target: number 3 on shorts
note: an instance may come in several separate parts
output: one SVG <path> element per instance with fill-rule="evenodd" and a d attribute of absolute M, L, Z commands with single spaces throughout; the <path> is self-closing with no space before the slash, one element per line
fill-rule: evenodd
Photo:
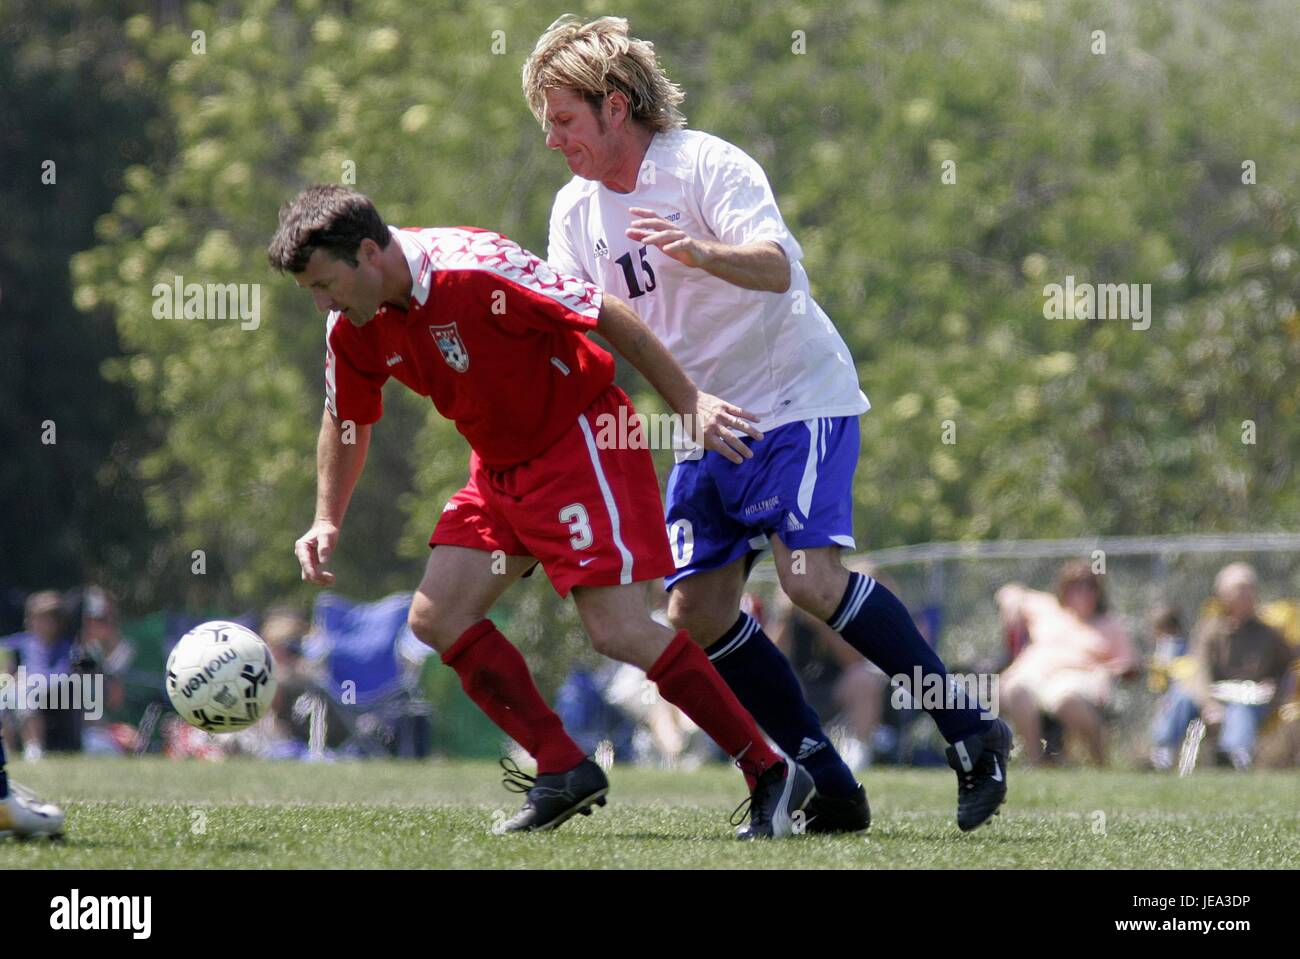
<path fill-rule="evenodd" d="M 563 508 L 559 513 L 558 517 L 561 522 L 568 524 L 568 528 L 571 535 L 570 541 L 571 547 L 575 550 L 581 550 L 587 548 L 593 543 L 594 539 L 587 511 L 581 503 L 574 503 Z"/>

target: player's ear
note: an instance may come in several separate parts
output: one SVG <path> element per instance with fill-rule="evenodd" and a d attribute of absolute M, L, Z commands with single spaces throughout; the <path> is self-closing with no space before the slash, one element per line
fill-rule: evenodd
<path fill-rule="evenodd" d="M 617 129 L 622 124 L 626 123 L 630 115 L 630 103 L 626 95 L 620 91 L 613 91 L 606 96 L 604 107 L 608 112 L 608 119 L 611 126 Z"/>

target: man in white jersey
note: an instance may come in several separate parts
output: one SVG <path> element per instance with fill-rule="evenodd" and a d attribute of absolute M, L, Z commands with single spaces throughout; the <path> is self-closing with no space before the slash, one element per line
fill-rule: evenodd
<path fill-rule="evenodd" d="M 754 419 L 760 436 L 738 417 L 732 426 L 748 454 L 738 466 L 714 453 L 679 458 L 669 481 L 666 513 L 677 571 L 668 578 L 670 620 L 706 649 L 722 676 L 776 744 L 811 772 L 819 794 L 808 807 L 808 831 L 855 831 L 871 822 L 866 796 L 827 738 L 787 661 L 739 605 L 746 579 L 757 557 L 770 545 L 782 588 L 796 605 L 826 621 L 889 675 L 948 681 L 944 665 L 916 629 L 906 608 L 882 585 L 841 565 L 841 549 L 853 548 L 852 477 L 859 453 L 858 416 L 870 409 L 847 346 L 811 293 L 800 246 L 787 229 L 762 168 L 740 148 L 709 134 L 686 129 L 677 106 L 685 96 L 665 75 L 650 43 L 629 37 L 626 20 L 606 16 L 588 23 L 566 15 L 546 30 L 523 68 L 524 93 L 552 148 L 563 153 L 574 178 L 558 192 L 551 215 L 548 259 L 558 270 L 585 278 L 625 299 L 703 390 L 728 397 Z M 949 743 L 948 758 L 959 778 L 958 825 L 967 831 L 990 819 L 1005 797 L 1010 730 L 1003 722 L 964 706 L 929 710 Z"/>

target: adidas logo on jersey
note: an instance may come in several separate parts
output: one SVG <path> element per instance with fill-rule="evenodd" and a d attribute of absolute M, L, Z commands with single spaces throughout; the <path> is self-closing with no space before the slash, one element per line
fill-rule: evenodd
<path fill-rule="evenodd" d="M 608 247 L 604 238 L 599 238 L 596 243 L 594 249 L 594 255 L 597 257 L 608 257 L 609 252 Z"/>
<path fill-rule="evenodd" d="M 803 525 L 799 520 L 792 512 L 788 512 L 786 517 L 785 528 L 788 531 L 799 531 L 803 529 Z"/>

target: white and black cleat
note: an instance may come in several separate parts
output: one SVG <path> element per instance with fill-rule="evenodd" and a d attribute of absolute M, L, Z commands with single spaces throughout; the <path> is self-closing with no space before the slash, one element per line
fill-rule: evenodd
<path fill-rule="evenodd" d="M 989 729 L 982 733 L 977 733 L 949 746 L 946 750 L 947 761 L 958 775 L 958 801 L 957 822 L 962 831 L 970 831 L 985 823 L 997 813 L 1007 794 L 1007 761 L 1012 745 L 1012 731 L 1002 719 L 995 719 Z"/>
<path fill-rule="evenodd" d="M 759 776 L 749 797 L 733 813 L 732 824 L 738 826 L 736 839 L 745 840 L 789 837 L 806 833 L 807 818 L 804 810 L 817 793 L 811 776 L 802 766 L 787 759 L 770 767 Z M 747 808 L 750 820 L 747 826 L 740 825 Z"/>
<path fill-rule="evenodd" d="M 12 836 L 19 839 L 42 838 L 58 839 L 62 837 L 65 818 L 61 809 L 53 804 L 41 801 L 31 791 L 10 782 L 8 796 L 0 801 L 0 836 Z"/>

